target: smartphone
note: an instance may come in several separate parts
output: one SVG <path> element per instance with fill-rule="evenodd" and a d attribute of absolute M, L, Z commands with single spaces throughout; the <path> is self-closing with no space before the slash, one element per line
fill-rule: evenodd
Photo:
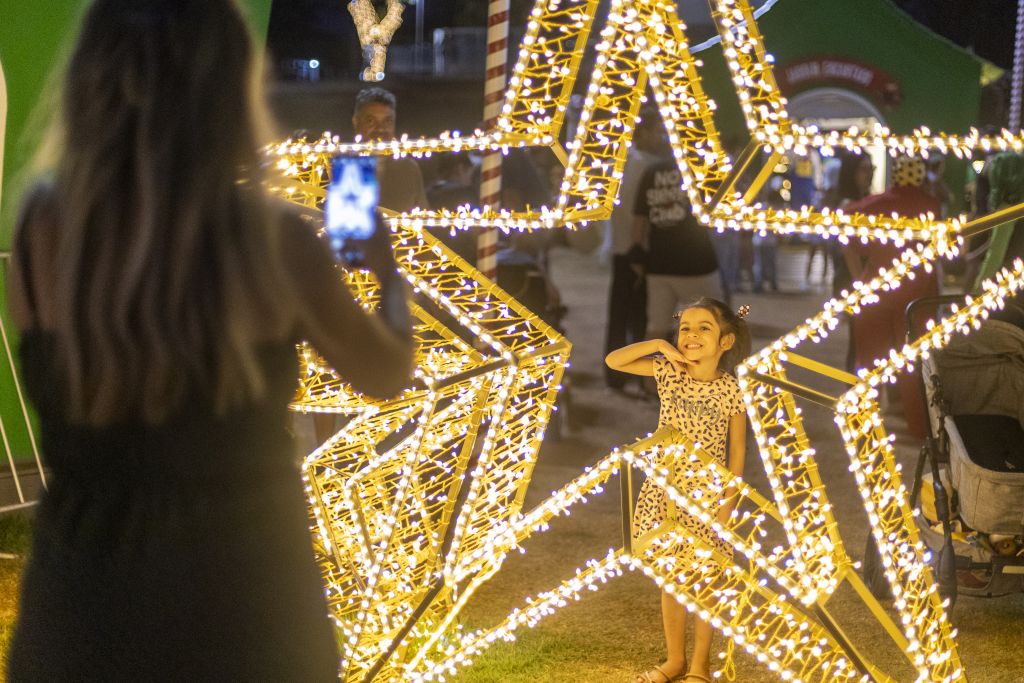
<path fill-rule="evenodd" d="M 379 200 L 379 184 L 376 177 L 376 157 L 337 155 L 332 158 L 331 169 L 332 175 L 328 186 L 325 207 L 325 227 L 329 244 L 336 257 L 345 265 L 359 267 L 365 265 L 363 243 L 372 237 L 378 226 L 377 211 Z"/>

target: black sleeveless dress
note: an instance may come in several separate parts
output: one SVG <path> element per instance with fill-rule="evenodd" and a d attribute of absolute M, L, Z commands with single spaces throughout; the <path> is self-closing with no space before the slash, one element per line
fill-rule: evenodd
<path fill-rule="evenodd" d="M 8 661 L 10 681 L 337 681 L 338 652 L 321 579 L 314 561 L 296 450 L 286 430 L 287 405 L 295 388 L 296 361 L 293 343 L 270 345 L 262 353 L 269 388 L 264 399 L 218 418 L 207 396 L 193 394 L 175 415 L 156 427 L 134 419 L 101 429 L 71 425 L 62 411 L 52 336 L 35 329 L 21 339 L 21 361 L 26 390 L 39 412 L 43 456 L 53 475 L 36 515 L 32 552 L 23 578 L 20 613 Z"/>

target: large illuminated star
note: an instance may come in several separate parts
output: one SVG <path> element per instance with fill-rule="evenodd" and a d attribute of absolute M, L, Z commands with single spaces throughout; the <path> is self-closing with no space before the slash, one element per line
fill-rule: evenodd
<path fill-rule="evenodd" d="M 346 426 L 305 460 L 304 470 L 315 527 L 315 547 L 327 584 L 328 602 L 342 634 L 343 669 L 352 680 L 394 678 L 397 667 L 432 652 L 472 593 L 502 565 L 503 547 L 489 544 L 494 530 L 519 514 L 570 349 L 568 342 L 430 235 L 413 229 L 396 228 L 392 235 L 398 268 L 422 299 L 415 305 L 416 383 L 393 401 L 374 401 L 353 391 L 308 346 L 302 350 L 302 385 L 293 409 L 348 415 Z M 376 304 L 376 284 L 366 272 L 350 272 L 345 278 L 366 306 Z"/>
<path fill-rule="evenodd" d="M 287 141 L 272 151 L 287 180 L 279 191 L 311 207 L 322 200 L 330 156 L 337 153 L 409 155 L 547 145 L 566 166 L 556 205 L 532 211 L 418 210 L 390 218 L 400 265 L 412 284 L 484 343 L 469 345 L 437 317 L 418 308 L 419 385 L 394 402 L 374 403 L 349 391 L 307 348 L 304 357 L 304 389 L 297 408 L 349 413 L 353 421 L 307 460 L 312 504 L 332 604 L 344 634 L 347 670 L 364 678 L 436 680 L 472 661 L 475 654 L 627 569 L 640 570 L 788 680 L 890 680 L 849 640 L 827 610 L 828 600 L 844 581 L 854 589 L 924 680 L 966 680 L 951 629 L 925 556 L 877 402 L 877 385 L 994 308 L 1024 283 L 1021 263 L 986 285 L 986 293 L 859 378 L 796 354 L 800 346 L 825 339 L 843 314 L 854 314 L 941 257 L 955 254 L 963 238 L 1024 215 L 1021 205 L 976 220 L 882 217 L 815 210 L 765 208 L 752 202 L 781 155 L 882 146 L 896 155 L 1024 149 L 1022 136 L 943 135 L 923 129 L 897 136 L 884 129 L 823 133 L 791 122 L 747 0 L 711 0 L 712 12 L 753 141 L 734 161 L 724 151 L 674 1 L 613 0 L 600 39 L 579 125 L 567 150 L 558 141 L 599 0 L 539 0 L 532 13 L 496 129 L 472 134 L 342 145 L 337 139 Z M 746 361 L 737 372 L 773 497 L 767 500 L 678 435 L 667 430 L 613 453 L 532 511 L 521 513 L 521 502 L 569 346 L 424 231 L 489 225 L 506 231 L 580 225 L 611 215 L 641 101 L 649 85 L 665 123 L 696 216 L 713 229 L 814 234 L 845 240 L 892 240 L 906 249 L 892 267 L 825 304 L 824 310 Z M 744 561 L 737 563 L 696 540 L 702 567 L 681 567 L 673 550 L 687 532 L 671 520 L 635 544 L 588 563 L 573 579 L 534 599 L 493 629 L 457 636 L 450 624 L 476 586 L 497 571 L 508 551 L 631 466 L 663 485 L 675 507 L 706 520 Z M 810 398 L 833 409 L 855 471 L 870 525 L 896 598 L 897 624 L 865 589 L 841 540 L 796 401 Z M 687 458 L 713 478 L 715 490 L 698 502 L 680 495 L 662 464 L 666 457 Z M 838 397 L 813 391 L 786 376 L 790 366 L 845 384 Z M 727 523 L 715 520 L 718 499 L 735 498 L 739 504 Z M 365 304 L 373 305 L 372 281 L 349 274 Z M 774 526 L 787 544 L 767 549 L 764 540 Z M 752 177 L 745 193 L 734 191 L 739 179 Z"/>

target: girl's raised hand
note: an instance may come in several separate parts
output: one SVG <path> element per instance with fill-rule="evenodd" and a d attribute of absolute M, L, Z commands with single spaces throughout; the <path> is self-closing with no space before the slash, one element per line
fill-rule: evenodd
<path fill-rule="evenodd" d="M 659 350 L 676 370 L 678 372 L 683 372 L 685 367 L 691 363 L 677 348 L 664 340 L 659 347 Z"/>

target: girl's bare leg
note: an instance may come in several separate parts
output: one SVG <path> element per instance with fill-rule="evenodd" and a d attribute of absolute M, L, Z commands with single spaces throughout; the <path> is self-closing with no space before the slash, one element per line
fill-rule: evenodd
<path fill-rule="evenodd" d="M 698 616 L 694 614 L 694 644 L 692 656 L 690 663 L 690 671 L 710 679 L 710 653 L 713 631 L 711 625 Z"/>
<path fill-rule="evenodd" d="M 685 639 L 686 609 L 667 592 L 662 592 L 661 601 L 664 633 L 666 641 L 667 657 L 666 661 L 649 671 L 637 677 L 637 682 L 653 681 L 657 683 L 666 683 L 666 679 L 671 682 L 682 676 L 686 671 Z"/>
<path fill-rule="evenodd" d="M 686 609 L 672 595 L 666 592 L 662 592 L 661 600 L 664 632 L 666 641 L 667 659 L 661 667 L 666 674 L 674 678 L 685 673 L 686 669 L 685 635 L 686 619 Z"/>

